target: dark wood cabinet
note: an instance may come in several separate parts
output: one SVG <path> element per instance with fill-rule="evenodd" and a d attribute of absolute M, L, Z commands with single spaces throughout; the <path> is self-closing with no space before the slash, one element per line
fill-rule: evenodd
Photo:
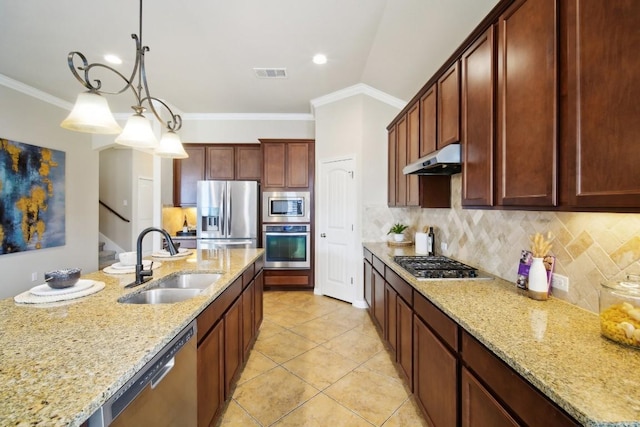
<path fill-rule="evenodd" d="M 197 384 L 198 406 L 198 426 L 204 427 L 208 427 L 221 407 L 225 399 L 224 394 L 224 332 L 223 321 L 219 321 L 210 331 L 203 341 L 199 343 L 197 353 L 197 367 L 198 379 Z"/>
<path fill-rule="evenodd" d="M 385 283 L 384 276 L 374 268 L 373 271 L 373 309 L 374 319 L 379 327 L 383 332 L 384 337 L 385 323 Z"/>
<path fill-rule="evenodd" d="M 387 201 L 388 206 L 391 207 L 396 206 L 396 192 L 397 170 L 398 167 L 397 162 L 397 135 L 396 126 L 393 126 L 388 133 L 388 164 Z"/>
<path fill-rule="evenodd" d="M 420 105 L 417 101 L 407 113 L 407 153 L 407 164 L 413 163 L 419 159 L 420 155 Z M 420 206 L 420 180 L 418 175 L 406 175 L 406 206 Z"/>
<path fill-rule="evenodd" d="M 464 366 L 461 371 L 461 425 L 464 427 L 506 427 L 519 425 L 491 394 Z"/>
<path fill-rule="evenodd" d="M 433 84 L 421 97 L 420 102 L 420 157 L 425 156 L 437 150 L 437 85 Z"/>
<path fill-rule="evenodd" d="M 242 298 L 238 298 L 227 311 L 224 316 L 224 334 L 225 338 L 224 353 L 224 362 L 225 380 L 224 384 L 225 394 L 225 399 L 230 396 L 230 392 L 233 380 L 235 380 L 241 366 L 243 357 L 242 340 Z"/>
<path fill-rule="evenodd" d="M 562 27 L 566 30 L 563 35 L 566 40 L 566 70 L 563 69 L 567 91 L 562 110 L 566 117 L 566 126 L 562 126 L 563 151 L 566 155 L 562 164 L 567 172 L 564 177 L 567 196 L 565 203 L 576 210 L 591 208 L 599 210 L 639 212 L 640 206 L 640 175 L 638 171 L 638 141 L 640 137 L 640 73 L 640 56 L 635 52 L 640 43 L 640 32 L 637 27 L 640 20 L 640 2 L 632 0 L 605 2 L 594 0 L 572 0 L 563 3 Z"/>
<path fill-rule="evenodd" d="M 438 102 L 437 107 L 437 133 L 438 137 L 437 144 L 437 148 L 440 149 L 449 144 L 458 142 L 460 139 L 460 81 L 459 64 L 457 60 L 438 80 L 437 85 L 437 98 Z"/>
<path fill-rule="evenodd" d="M 245 289 L 242 295 L 242 342 L 243 356 L 242 360 L 247 360 L 253 341 L 255 334 L 255 280 L 252 280 Z"/>
<path fill-rule="evenodd" d="M 407 206 L 407 177 L 403 172 L 403 168 L 408 164 L 407 149 L 408 134 L 407 131 L 407 117 L 405 116 L 400 119 L 396 125 L 396 177 L 395 181 L 396 189 L 396 201 L 395 206 Z"/>
<path fill-rule="evenodd" d="M 313 140 L 273 140 L 261 139 L 263 156 L 263 175 L 262 184 L 264 189 L 275 190 L 285 190 L 290 189 L 294 191 L 306 190 L 311 191 L 313 186 L 315 154 L 315 145 Z"/>
<path fill-rule="evenodd" d="M 175 206 L 196 206 L 197 202 L 197 181 L 205 179 L 205 166 L 206 152 L 204 146 L 193 146 L 189 144 L 184 144 L 184 148 L 189 157 L 185 159 L 174 159 L 173 164 L 174 181 L 173 196 Z"/>
<path fill-rule="evenodd" d="M 363 277 L 364 297 L 368 307 L 373 308 L 373 271 L 372 266 L 369 260 L 365 259 L 363 267 Z"/>
<path fill-rule="evenodd" d="M 457 354 L 449 348 L 444 343 L 430 328 L 439 326 L 437 324 L 427 323 L 428 319 L 423 319 L 414 313 L 413 320 L 413 373 L 414 395 L 432 425 L 439 426 L 451 426 L 458 425 L 458 371 L 459 365 Z M 431 305 L 423 297 L 419 296 L 414 299 L 414 304 L 423 303 Z M 451 319 L 447 319 L 451 324 L 447 326 L 457 328 Z M 417 312 L 427 317 L 424 313 Z M 418 307 L 414 305 L 414 310 Z"/>
<path fill-rule="evenodd" d="M 384 284 L 384 296 L 385 318 L 385 323 L 383 329 L 384 338 L 387 342 L 393 354 L 397 356 L 397 293 L 386 281 Z"/>
<path fill-rule="evenodd" d="M 185 144 L 185 151 L 189 154 L 188 159 L 174 159 L 174 205 L 183 207 L 196 206 L 197 202 L 197 180 L 260 180 L 262 172 L 262 152 L 259 144 Z"/>
<path fill-rule="evenodd" d="M 462 97 L 461 120 L 463 173 L 462 178 L 462 206 L 469 207 L 488 207 L 494 205 L 494 181 L 493 177 L 494 163 L 494 90 L 495 73 L 494 60 L 495 56 L 494 39 L 494 28 L 492 25 L 484 34 L 463 53 L 461 59 Z"/>
<path fill-rule="evenodd" d="M 396 360 L 405 380 L 408 385 L 410 390 L 413 390 L 413 311 L 411 306 L 401 298 L 397 296 L 396 301 L 396 355 Z"/>
<path fill-rule="evenodd" d="M 558 41 L 556 0 L 517 0 L 498 18 L 497 77 L 497 205 L 504 206 L 554 207 L 557 203 L 557 149 L 558 111 L 557 106 L 558 88 L 557 45 Z"/>
<path fill-rule="evenodd" d="M 263 320 L 264 316 L 263 302 L 264 290 L 264 277 L 263 272 L 261 267 L 260 270 L 256 275 L 255 280 L 255 290 L 254 297 L 255 295 L 254 308 L 254 336 L 256 335 Z"/>

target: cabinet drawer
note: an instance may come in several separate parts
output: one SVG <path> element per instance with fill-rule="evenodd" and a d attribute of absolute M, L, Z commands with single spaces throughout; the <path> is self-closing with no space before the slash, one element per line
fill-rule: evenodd
<path fill-rule="evenodd" d="M 246 288 L 253 278 L 255 273 L 254 271 L 255 265 L 256 264 L 252 264 L 242 273 L 243 288 Z"/>
<path fill-rule="evenodd" d="M 414 296 L 413 307 L 416 314 L 421 317 L 430 328 L 434 330 L 445 343 L 452 349 L 457 352 L 459 348 L 458 340 L 459 334 L 459 329 L 456 323 L 423 296 L 414 290 Z"/>
<path fill-rule="evenodd" d="M 552 402 L 511 368 L 493 354 L 467 332 L 462 333 L 462 356 L 463 362 L 486 386 L 496 397 L 500 401 L 505 403 L 512 413 L 522 420 L 525 425 L 566 426 L 579 425 L 574 421 Z"/>
<path fill-rule="evenodd" d="M 238 277 L 235 281 L 212 302 L 197 318 L 197 336 L 198 344 L 206 336 L 208 332 L 221 317 L 234 301 L 242 292 L 242 277 Z"/>
<path fill-rule="evenodd" d="M 399 276 L 392 270 L 386 266 L 385 277 L 386 280 L 405 301 L 409 306 L 413 306 L 413 288 L 403 279 Z"/>
<path fill-rule="evenodd" d="M 385 263 L 379 259 L 374 255 L 372 257 L 372 264 L 375 269 L 382 275 L 384 276 L 385 270 Z"/>

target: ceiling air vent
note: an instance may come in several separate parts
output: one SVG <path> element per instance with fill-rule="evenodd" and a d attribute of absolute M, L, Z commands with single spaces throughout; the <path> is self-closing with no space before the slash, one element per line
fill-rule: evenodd
<path fill-rule="evenodd" d="M 255 73 L 258 78 L 287 78 L 286 68 L 253 68 Z"/>

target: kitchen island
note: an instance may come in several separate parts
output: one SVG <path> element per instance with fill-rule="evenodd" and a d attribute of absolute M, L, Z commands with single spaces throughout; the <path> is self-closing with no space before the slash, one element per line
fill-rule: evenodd
<path fill-rule="evenodd" d="M 546 301 L 531 300 L 512 283 L 498 278 L 491 280 L 444 280 L 422 281 L 416 279 L 392 260 L 395 255 L 415 255 L 414 247 L 402 248 L 389 247 L 386 243 L 365 243 L 365 261 L 368 250 L 376 258 L 383 263 L 385 271 L 390 270 L 413 288 L 414 304 L 417 296 L 425 298 L 458 325 L 461 331 L 461 362 L 464 366 L 464 336 L 471 336 L 545 396 L 582 425 L 595 426 L 640 426 L 640 401 L 637 392 L 640 381 L 640 351 L 620 345 L 601 337 L 598 315 L 552 297 Z"/>
<path fill-rule="evenodd" d="M 223 273 L 220 279 L 196 297 L 179 303 L 151 305 L 123 304 L 116 301 L 122 296 L 149 286 L 152 282 L 130 289 L 123 287 L 134 280 L 134 274 L 110 275 L 100 271 L 84 275 L 81 278 L 105 282 L 105 288 L 98 293 L 74 300 L 44 305 L 16 304 L 12 298 L 0 300 L 0 419 L 0 425 L 14 425 L 78 426 L 82 424 L 155 355 L 206 308 L 250 266 L 263 255 L 263 249 L 229 249 L 215 252 L 215 259 L 208 251 L 194 251 L 189 257 L 175 260 L 155 259 L 163 264 L 154 271 L 154 280 L 175 272 L 186 271 Z"/>

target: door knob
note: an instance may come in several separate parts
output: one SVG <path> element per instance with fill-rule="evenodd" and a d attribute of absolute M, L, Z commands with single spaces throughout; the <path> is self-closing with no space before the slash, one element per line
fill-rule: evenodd
<path fill-rule="evenodd" d="M 321 233 L 320 237 L 325 238 L 326 237 L 326 233 Z"/>

